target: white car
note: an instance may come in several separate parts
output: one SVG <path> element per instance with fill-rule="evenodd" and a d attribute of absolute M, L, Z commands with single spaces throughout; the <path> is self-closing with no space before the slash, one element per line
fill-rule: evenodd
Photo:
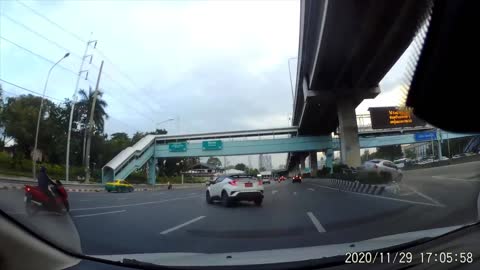
<path fill-rule="evenodd" d="M 271 184 L 271 179 L 269 178 L 264 178 L 263 180 L 263 184 Z"/>
<path fill-rule="evenodd" d="M 400 182 L 403 177 L 402 171 L 392 162 L 388 160 L 374 159 L 365 162 L 361 168 L 361 171 L 368 173 L 373 173 L 379 177 L 381 177 L 387 180 L 392 180 L 396 182 Z"/>
<path fill-rule="evenodd" d="M 253 201 L 259 207 L 262 203 L 264 195 L 264 190 L 263 181 L 252 175 L 240 175 L 236 174 L 234 175 L 223 175 L 218 177 L 214 180 L 211 183 L 207 188 L 206 195 L 206 200 L 210 205 L 215 200 L 220 200 L 222 204 L 227 207 L 231 205 L 233 202 L 240 201 Z"/>

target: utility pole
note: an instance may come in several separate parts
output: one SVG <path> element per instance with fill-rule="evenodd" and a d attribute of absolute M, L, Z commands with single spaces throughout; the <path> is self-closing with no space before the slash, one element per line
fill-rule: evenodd
<path fill-rule="evenodd" d="M 93 41 L 88 41 L 86 44 L 85 50 L 80 67 L 72 99 L 71 109 L 69 121 L 67 140 L 66 159 L 66 172 L 65 179 L 67 183 L 69 180 L 69 168 L 70 148 L 71 130 L 72 126 L 74 109 L 77 98 L 77 93 L 79 85 L 81 74 L 86 71 L 82 69 L 86 58 L 88 57 L 87 55 L 88 49 L 91 43 L 94 43 L 94 48 L 96 47 L 97 41 L 95 40 L 91 40 Z M 90 56 L 90 64 L 92 61 L 92 56 Z M 88 77 L 88 72 L 87 75 Z"/>
<path fill-rule="evenodd" d="M 86 173 L 86 182 L 88 183 L 90 179 L 90 148 L 92 136 L 93 124 L 93 118 L 95 109 L 96 101 L 98 95 L 99 89 L 99 85 L 101 77 L 104 61 L 102 61 L 99 70 L 98 78 L 97 79 L 96 86 L 93 97 L 92 105 L 89 118 L 88 127 L 88 135 L 86 149 L 86 165 L 85 169 Z"/>

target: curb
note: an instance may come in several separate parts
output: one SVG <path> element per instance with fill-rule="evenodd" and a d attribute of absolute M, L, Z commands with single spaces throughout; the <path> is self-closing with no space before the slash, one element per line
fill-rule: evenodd
<path fill-rule="evenodd" d="M 354 182 L 350 181 L 335 179 L 329 179 L 330 183 L 336 186 L 339 190 L 343 190 L 352 192 L 363 193 L 374 195 L 381 195 L 383 194 L 385 190 L 385 186 L 381 186 L 368 184 L 363 184 L 357 181 Z"/>
<path fill-rule="evenodd" d="M 65 188 L 66 191 L 71 192 L 101 192 L 105 190 L 103 189 L 91 189 L 73 188 Z M 25 186 L 23 184 L 21 185 L 10 185 L 0 186 L 0 190 L 23 190 Z"/>
<path fill-rule="evenodd" d="M 104 192 L 106 188 L 75 188 L 65 187 L 65 190 L 69 192 Z M 18 183 L 20 184 L 0 185 L 0 190 L 23 190 L 25 185 L 26 184 L 22 184 Z M 158 186 L 160 187 L 150 188 L 146 187 L 134 188 L 134 191 L 154 191 L 167 190 L 166 186 Z M 176 189 L 191 188 L 196 186 L 173 186 L 173 189 Z"/>

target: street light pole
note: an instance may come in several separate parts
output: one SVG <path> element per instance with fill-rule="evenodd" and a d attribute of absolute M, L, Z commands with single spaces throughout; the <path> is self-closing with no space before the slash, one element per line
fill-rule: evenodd
<path fill-rule="evenodd" d="M 36 130 L 34 147 L 32 157 L 32 165 L 33 179 L 36 179 L 36 153 L 37 149 L 38 141 L 39 130 L 42 112 L 43 106 L 44 101 L 47 87 L 51 72 L 56 65 L 60 63 L 63 59 L 67 58 L 70 54 L 66 53 L 63 57 L 56 62 L 49 70 L 46 78 L 42 95 L 38 116 Z"/>
<path fill-rule="evenodd" d="M 156 125 L 155 129 L 157 129 L 160 124 L 175 120 L 176 119 L 171 118 L 164 120 L 165 121 L 157 122 Z"/>

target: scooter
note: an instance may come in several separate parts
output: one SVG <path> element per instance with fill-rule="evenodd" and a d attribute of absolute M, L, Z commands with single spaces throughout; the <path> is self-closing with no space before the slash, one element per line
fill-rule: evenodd
<path fill-rule="evenodd" d="M 51 186 L 51 191 L 53 192 L 54 198 L 53 200 L 46 195 L 38 186 L 25 185 L 25 208 L 27 215 L 31 216 L 36 214 L 38 211 L 43 210 L 60 214 L 64 215 L 68 212 L 70 208 L 68 199 L 68 195 L 65 189 L 60 181 L 56 180 L 54 185 Z"/>

